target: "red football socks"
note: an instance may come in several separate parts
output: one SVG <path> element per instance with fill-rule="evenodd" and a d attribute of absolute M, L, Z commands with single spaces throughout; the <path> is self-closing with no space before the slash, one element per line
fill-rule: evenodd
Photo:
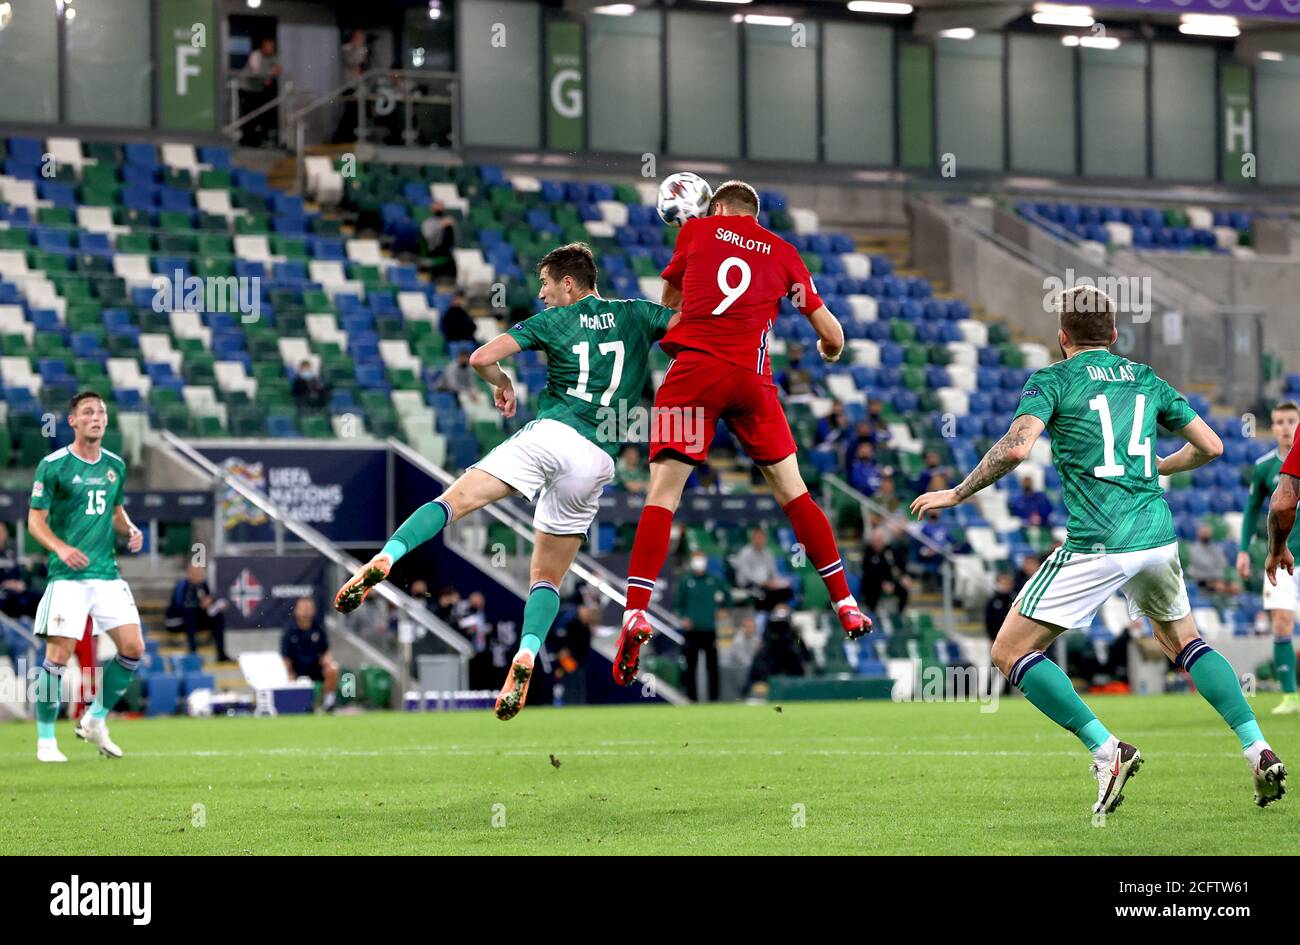
<path fill-rule="evenodd" d="M 663 506 L 645 505 L 640 518 L 630 559 L 626 610 L 643 610 L 648 607 L 655 584 L 668 554 L 673 516 L 673 512 Z"/>
<path fill-rule="evenodd" d="M 784 506 L 783 510 L 789 518 L 798 541 L 802 544 L 814 566 L 826 584 L 832 601 L 838 602 L 850 597 L 843 565 L 830 524 L 826 516 L 813 500 L 810 494 L 806 492 Z"/>

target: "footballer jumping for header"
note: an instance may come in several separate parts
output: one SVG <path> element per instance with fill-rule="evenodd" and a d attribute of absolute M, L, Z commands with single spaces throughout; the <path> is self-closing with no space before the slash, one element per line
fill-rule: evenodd
<path fill-rule="evenodd" d="M 811 275 L 794 247 L 758 223 L 759 196 L 748 183 L 729 180 L 714 192 L 708 216 L 688 220 L 681 229 L 672 259 L 663 271 L 663 303 L 681 309 L 681 315 L 660 346 L 674 358 L 656 395 L 655 409 L 667 415 L 687 410 L 701 414 L 703 437 L 692 437 L 665 424 L 655 425 L 650 456 L 650 481 L 629 564 L 626 608 L 612 676 L 620 685 L 630 685 L 637 675 L 640 648 L 653 632 L 645 613 L 669 549 L 673 518 L 686 483 L 696 467 L 705 461 L 718 420 L 725 422 L 765 478 L 827 588 L 842 629 L 851 640 L 870 632 L 871 623 L 850 592 L 841 557 L 828 519 L 811 496 L 799 470 L 795 442 L 773 381 L 769 353 L 771 330 L 782 298 L 790 298 L 818 334 L 818 352 L 829 363 L 841 357 L 845 342 L 842 327 L 817 294 Z"/>
<path fill-rule="evenodd" d="M 110 758 L 122 758 L 123 751 L 110 739 L 106 719 L 109 711 L 125 692 L 143 657 L 141 622 L 130 588 L 120 576 L 116 560 L 116 537 L 125 537 L 130 552 L 139 552 L 144 538 L 124 509 L 126 467 L 123 458 L 101 446 L 109 418 L 104 400 L 95 392 L 79 392 L 71 401 L 67 420 L 75 433 L 73 444 L 48 455 L 36 467 L 27 525 L 33 537 L 51 552 L 47 588 L 39 604 L 35 620 L 35 633 L 46 640 L 45 656 L 37 682 L 36 714 L 38 735 L 37 759 L 42 762 L 67 762 L 56 741 L 55 724 L 59 711 L 62 676 L 90 617 L 95 637 L 107 632 L 117 647 L 117 655 L 106 667 L 92 707 L 80 720 L 74 733 Z"/>
<path fill-rule="evenodd" d="M 494 403 L 507 419 L 515 414 L 516 396 L 511 379 L 497 363 L 526 349 L 546 353 L 547 377 L 536 418 L 475 463 L 438 498 L 414 511 L 372 560 L 356 572 L 338 592 L 334 607 L 344 614 L 353 611 L 405 553 L 437 535 L 447 524 L 517 492 L 536 504 L 535 537 L 520 645 L 494 709 L 498 718 L 509 721 L 523 708 L 536 656 L 559 611 L 559 585 L 572 564 L 595 517 L 603 487 L 615 477 L 614 456 L 622 442 L 612 418 L 626 416 L 639 399 L 649 373 L 649 350 L 668 329 L 676 311 L 645 300 L 602 299 L 596 288 L 597 270 L 592 252 L 586 244 L 574 243 L 554 249 L 538 262 L 539 297 L 549 306 L 475 350 L 470 364 L 494 390 Z"/>

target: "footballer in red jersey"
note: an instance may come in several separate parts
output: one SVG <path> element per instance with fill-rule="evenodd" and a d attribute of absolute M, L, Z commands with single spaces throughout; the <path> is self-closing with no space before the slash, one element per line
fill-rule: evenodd
<path fill-rule="evenodd" d="M 706 459 L 718 420 L 724 422 L 762 472 L 827 587 L 842 626 L 852 640 L 870 631 L 871 623 L 849 592 L 842 562 L 828 519 L 810 496 L 798 468 L 795 443 L 771 374 L 768 344 L 782 298 L 789 298 L 817 331 L 819 352 L 826 361 L 837 361 L 845 347 L 842 327 L 821 301 L 808 270 L 793 246 L 758 223 L 758 193 L 748 184 L 732 180 L 716 189 L 708 216 L 687 221 L 680 232 L 673 257 L 664 271 L 663 303 L 682 311 L 660 344 L 674 358 L 657 393 L 650 454 L 651 478 L 631 557 L 625 615 L 613 672 L 616 682 L 629 686 L 636 676 L 640 648 L 653 631 L 644 613 L 667 554 L 673 516 L 690 473 Z"/>

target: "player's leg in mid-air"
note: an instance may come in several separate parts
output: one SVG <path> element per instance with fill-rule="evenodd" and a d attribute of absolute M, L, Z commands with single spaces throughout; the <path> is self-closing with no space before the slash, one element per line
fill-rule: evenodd
<path fill-rule="evenodd" d="M 617 683 L 629 686 L 635 677 L 640 648 L 653 632 L 645 612 L 668 551 L 673 516 L 693 466 L 705 460 L 718 417 L 722 417 L 750 458 L 759 465 L 791 523 L 797 537 L 825 582 L 844 632 L 853 640 L 870 631 L 871 624 L 849 592 L 843 565 L 828 519 L 812 499 L 798 469 L 795 443 L 773 383 L 765 377 L 708 357 L 677 359 L 657 394 L 650 483 L 635 539 L 629 567 L 626 610 L 613 672 Z"/>
<path fill-rule="evenodd" d="M 530 568 L 530 588 L 525 608 L 519 649 L 514 657 L 495 707 L 496 716 L 503 721 L 511 719 L 524 707 L 535 659 L 558 613 L 560 604 L 559 586 L 585 540 L 583 535 L 554 535 L 537 530 Z"/>
<path fill-rule="evenodd" d="M 446 525 L 511 494 L 514 490 L 512 486 L 481 469 L 470 468 L 436 499 L 421 506 L 407 518 L 379 552 L 368 562 L 360 567 L 338 591 L 333 605 L 341 613 L 350 613 L 362 604 L 373 587 L 386 579 L 396 561 L 411 550 L 436 536 Z"/>
<path fill-rule="evenodd" d="M 1279 573 L 1277 586 L 1272 585 L 1265 576 L 1263 580 L 1263 605 L 1269 616 L 1274 642 L 1273 648 L 1275 668 L 1283 695 L 1282 702 L 1271 712 L 1278 715 L 1300 714 L 1300 697 L 1297 693 L 1296 680 L 1296 654 L 1294 648 L 1293 635 L 1297 597 L 1297 585 L 1300 581 L 1300 576 Z"/>
<path fill-rule="evenodd" d="M 532 459 L 541 475 L 540 486 L 532 493 L 537 506 L 534 517 L 535 539 L 530 568 L 530 589 L 524 611 L 520 647 L 512 662 L 496 705 L 496 716 L 504 721 L 513 718 L 524 705 L 535 658 L 555 620 L 559 607 L 559 586 L 577 554 L 598 511 L 602 490 L 616 475 L 611 455 L 570 427 L 554 421 L 542 421 L 518 449 Z"/>

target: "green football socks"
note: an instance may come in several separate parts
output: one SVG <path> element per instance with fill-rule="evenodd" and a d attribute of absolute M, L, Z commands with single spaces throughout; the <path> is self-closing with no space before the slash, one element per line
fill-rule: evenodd
<path fill-rule="evenodd" d="M 381 553 L 390 556 L 394 564 L 403 556 L 411 550 L 436 536 L 452 519 L 452 509 L 449 503 L 442 499 L 436 499 L 423 505 L 407 518 L 383 547 Z"/>
<path fill-rule="evenodd" d="M 525 606 L 520 650 L 527 650 L 535 655 L 540 649 L 558 613 L 560 602 L 558 588 L 546 580 L 533 583 Z"/>
<path fill-rule="evenodd" d="M 1053 721 L 1073 734 L 1094 754 L 1112 736 L 1077 694 L 1068 676 L 1042 652 L 1034 651 L 1018 659 L 1008 675 L 1009 681 L 1020 689 L 1031 704 Z"/>
<path fill-rule="evenodd" d="M 1200 695 L 1211 704 L 1238 737 L 1242 748 L 1246 749 L 1255 742 L 1263 740 L 1263 735 L 1242 691 L 1236 672 L 1228 661 L 1198 637 L 1188 643 L 1177 656 L 1176 665 L 1187 672 Z"/>
<path fill-rule="evenodd" d="M 1274 662 L 1276 671 L 1283 693 L 1291 694 L 1296 692 L 1296 655 L 1292 638 L 1274 638 Z"/>
<path fill-rule="evenodd" d="M 61 681 L 66 669 L 65 665 L 53 663 L 47 658 L 43 663 L 36 685 L 35 713 L 39 740 L 55 739 L 55 724 L 58 717 L 61 700 Z"/>
<path fill-rule="evenodd" d="M 97 692 L 90 713 L 94 718 L 105 719 L 112 707 L 116 705 L 126 691 L 140 664 L 140 659 L 128 659 L 119 654 L 105 666 L 101 686 Z"/>

